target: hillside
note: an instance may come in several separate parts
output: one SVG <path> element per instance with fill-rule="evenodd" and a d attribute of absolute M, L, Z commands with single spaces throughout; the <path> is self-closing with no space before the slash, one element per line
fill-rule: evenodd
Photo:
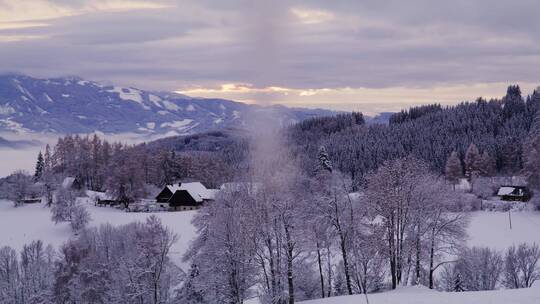
<path fill-rule="evenodd" d="M 276 124 L 287 125 L 308 118 L 317 116 L 332 115 L 332 111 L 315 109 L 289 108 L 282 106 L 263 107 L 221 99 L 194 98 L 173 92 L 155 92 L 136 88 L 107 85 L 74 77 L 46 79 L 41 79 L 15 74 L 0 75 L 0 132 L 5 131 L 51 133 L 86 133 L 98 131 L 105 133 L 135 133 L 143 135 L 169 135 L 189 134 L 230 127 L 244 127 L 254 113 L 272 113 Z"/>

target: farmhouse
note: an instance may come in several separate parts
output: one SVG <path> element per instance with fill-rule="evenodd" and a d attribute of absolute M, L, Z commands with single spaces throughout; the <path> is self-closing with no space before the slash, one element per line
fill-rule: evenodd
<path fill-rule="evenodd" d="M 523 186 L 501 186 L 498 191 L 497 194 L 502 200 L 511 201 L 521 201 L 525 202 L 529 200 L 531 196 L 531 192 L 530 191 L 527 187 Z"/>
<path fill-rule="evenodd" d="M 162 207 L 171 210 L 194 210 L 199 208 L 206 202 L 214 200 L 215 194 L 218 191 L 214 189 L 207 189 L 201 182 L 190 182 L 188 183 L 180 183 L 173 185 L 167 185 L 156 197 L 156 203 Z"/>

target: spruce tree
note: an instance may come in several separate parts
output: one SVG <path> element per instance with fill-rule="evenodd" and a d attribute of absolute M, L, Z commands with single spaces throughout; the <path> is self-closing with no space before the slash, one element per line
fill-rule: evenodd
<path fill-rule="evenodd" d="M 463 169 L 461 162 L 457 153 L 457 152 L 453 151 L 447 160 L 445 168 L 445 175 L 448 181 L 453 185 L 453 186 L 455 190 L 455 185 L 459 183 L 459 179 L 462 177 Z"/>
<path fill-rule="evenodd" d="M 332 163 L 328 154 L 325 147 L 321 146 L 319 149 L 318 158 L 318 165 L 316 171 L 327 170 L 325 171 L 332 172 L 333 169 L 332 164 Z"/>
<path fill-rule="evenodd" d="M 465 157 L 465 175 L 468 179 L 472 181 L 473 178 L 477 177 L 479 173 L 480 161 L 480 155 L 479 151 L 477 147 L 474 143 L 471 143 L 466 152 Z"/>
<path fill-rule="evenodd" d="M 44 161 L 42 153 L 40 151 L 37 159 L 34 177 L 34 181 L 38 181 L 41 177 L 43 173 L 44 167 Z"/>
<path fill-rule="evenodd" d="M 53 165 L 51 150 L 51 149 L 48 143 L 45 148 L 44 161 L 44 171 L 47 171 L 52 169 Z"/>
<path fill-rule="evenodd" d="M 461 292 L 465 291 L 462 285 L 463 285 L 462 282 L 460 272 L 456 273 L 454 283 L 454 291 L 457 292 Z"/>

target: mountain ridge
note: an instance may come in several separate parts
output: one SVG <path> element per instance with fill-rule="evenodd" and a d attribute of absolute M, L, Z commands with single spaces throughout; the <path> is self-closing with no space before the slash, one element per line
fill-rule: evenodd
<path fill-rule="evenodd" d="M 173 92 L 154 91 L 113 85 L 107 85 L 73 76 L 61 78 L 42 79 L 20 74 L 0 74 L 0 131 L 50 133 L 89 133 L 93 132 L 114 133 L 135 133 L 143 135 L 184 135 L 232 127 L 244 127 L 252 112 L 272 112 L 277 123 L 281 125 L 291 124 L 311 117 L 333 115 L 335 111 L 320 109 L 292 108 L 280 105 L 264 106 L 242 103 L 225 99 L 191 97 Z"/>

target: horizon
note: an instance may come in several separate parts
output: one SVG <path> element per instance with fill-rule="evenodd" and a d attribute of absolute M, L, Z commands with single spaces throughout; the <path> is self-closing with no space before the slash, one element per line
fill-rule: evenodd
<path fill-rule="evenodd" d="M 374 117 L 382 113 L 395 113 L 403 110 L 407 110 L 412 107 L 431 104 L 439 104 L 445 106 L 452 106 L 457 105 L 463 102 L 474 102 L 477 98 L 490 99 L 501 99 L 506 93 L 506 89 L 512 85 L 518 85 L 521 89 L 524 98 L 540 88 L 540 85 L 536 86 L 523 86 L 519 83 L 499 83 L 497 89 L 501 92 L 494 95 L 487 95 L 486 87 L 480 86 L 476 86 L 472 94 L 468 91 L 460 97 L 451 93 L 447 90 L 441 89 L 438 96 L 431 96 L 427 95 L 419 100 L 409 99 L 405 102 L 391 101 L 378 102 L 370 100 L 362 102 L 346 101 L 335 102 L 325 101 L 314 103 L 296 104 L 281 100 L 274 100 L 269 103 L 230 98 L 218 94 L 198 95 L 189 95 L 198 91 L 187 92 L 181 91 L 164 91 L 167 92 L 181 94 L 194 99 L 222 99 L 242 103 L 264 106 L 269 106 L 278 105 L 293 108 L 320 109 L 342 112 L 360 112 L 369 117 Z M 21 72 L 13 71 L 0 72 L 0 76 L 10 75 L 34 78 L 39 80 L 62 79 L 67 79 L 71 78 L 94 82 L 106 86 L 114 86 L 119 84 L 109 80 L 97 80 L 85 78 L 77 75 L 52 75 L 48 77 L 42 77 Z M 140 87 L 128 84 L 122 86 L 150 92 L 165 92 L 160 90 L 146 87 Z M 379 91 L 372 91 L 370 98 L 374 99 L 385 90 L 383 89 Z M 392 98 L 401 99 L 401 96 L 390 93 L 386 95 Z M 417 90 L 426 93 L 420 88 L 410 88 L 411 91 Z"/>

